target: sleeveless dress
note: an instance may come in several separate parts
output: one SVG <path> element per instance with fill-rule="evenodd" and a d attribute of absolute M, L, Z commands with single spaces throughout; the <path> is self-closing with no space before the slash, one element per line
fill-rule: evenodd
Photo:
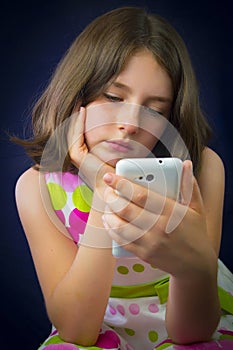
<path fill-rule="evenodd" d="M 40 345 L 39 350 L 66 350 L 89 349 L 95 350 L 99 349 L 124 350 L 172 350 L 186 350 L 223 349 L 228 350 L 233 349 L 233 275 L 219 259 L 218 274 L 219 294 L 222 310 L 222 316 L 218 326 L 210 342 L 200 343 L 189 345 L 175 345 L 168 337 L 165 325 L 165 316 L 168 293 L 169 275 L 165 272 L 135 257 L 119 257 L 117 261 L 110 295 L 103 322 L 96 345 L 87 347 L 64 342 L 59 336 L 57 330 L 53 326 L 49 337 Z M 71 239 L 78 244 L 84 232 L 90 209 L 92 192 L 77 174 L 54 172 L 45 174 L 45 178 L 52 205 L 56 214 L 66 227 Z M 105 272 L 100 270 L 100 274 Z"/>

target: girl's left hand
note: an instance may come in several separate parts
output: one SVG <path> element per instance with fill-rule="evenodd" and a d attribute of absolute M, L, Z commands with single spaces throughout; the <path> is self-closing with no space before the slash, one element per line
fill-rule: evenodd
<path fill-rule="evenodd" d="M 186 160 L 183 165 L 183 173 L 181 187 L 181 191 L 182 201 L 179 203 L 169 198 L 164 197 L 139 185 L 133 183 L 114 174 L 106 174 L 104 177 L 105 182 L 109 186 L 105 192 L 106 209 L 103 218 L 104 225 L 112 239 L 119 244 L 124 245 L 125 249 L 147 262 L 175 276 L 190 276 L 190 271 L 198 273 L 203 267 L 209 266 L 212 261 L 209 257 L 213 257 L 213 248 L 208 238 L 207 231 L 204 206 L 198 185 L 196 180 L 192 174 L 192 163 Z"/>

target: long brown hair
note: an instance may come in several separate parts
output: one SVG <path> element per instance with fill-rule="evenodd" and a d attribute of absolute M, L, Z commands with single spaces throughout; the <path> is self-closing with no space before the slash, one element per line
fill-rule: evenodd
<path fill-rule="evenodd" d="M 98 17 L 87 26 L 75 40 L 59 64 L 44 92 L 33 108 L 32 115 L 32 124 L 33 136 L 28 140 L 21 140 L 13 137 L 13 140 L 25 147 L 28 155 L 34 160 L 35 164 L 39 165 L 46 144 L 51 136 L 60 125 L 70 117 L 77 101 L 86 106 L 104 91 L 110 80 L 121 72 L 127 59 L 137 51 L 145 48 L 151 51 L 158 62 L 168 73 L 172 81 L 174 92 L 174 101 L 169 121 L 178 131 L 187 147 L 194 166 L 195 173 L 197 173 L 200 167 L 201 152 L 209 140 L 211 130 L 200 108 L 197 83 L 188 52 L 182 38 L 168 22 L 160 16 L 147 13 L 143 8 L 135 7 L 123 7 L 111 11 Z M 48 164 L 55 164 L 62 152 L 61 147 L 68 149 L 58 142 L 54 145 L 54 152 L 50 153 Z M 65 170 L 70 169 L 71 163 L 66 156 Z"/>

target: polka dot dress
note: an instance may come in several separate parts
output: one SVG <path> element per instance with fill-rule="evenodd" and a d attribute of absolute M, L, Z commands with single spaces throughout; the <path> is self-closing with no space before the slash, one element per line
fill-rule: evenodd
<path fill-rule="evenodd" d="M 101 330 L 95 346 L 89 347 L 83 347 L 76 344 L 64 343 L 58 334 L 54 326 L 48 339 L 41 345 L 39 349 L 54 350 L 93 349 L 130 350 L 135 350 L 172 349 L 176 350 L 193 349 L 197 350 L 206 349 L 205 344 L 196 344 L 191 347 L 184 347 L 173 344 L 167 335 L 165 324 L 165 320 L 166 304 L 168 292 L 168 282 L 169 276 L 164 272 L 151 265 L 144 262 L 136 257 L 120 257 L 117 261 L 112 287 Z M 44 176 L 55 213 L 66 227 L 71 239 L 78 244 L 84 233 L 91 205 L 92 197 L 92 192 L 82 180 L 76 175 L 69 173 L 49 173 Z M 228 315 L 224 315 L 214 336 L 214 340 L 208 343 L 208 349 L 218 349 L 215 344 L 220 344 L 222 349 L 233 349 L 233 316 Z M 228 284 L 227 289 L 233 291 L 233 282 L 232 275 L 221 262 L 221 267 L 228 279 Z M 225 282 L 226 278 L 220 277 L 222 286 Z M 225 275 L 221 272 L 220 276 Z M 231 281 L 229 284 L 229 275 Z M 228 347 L 228 342 L 231 347 Z"/>

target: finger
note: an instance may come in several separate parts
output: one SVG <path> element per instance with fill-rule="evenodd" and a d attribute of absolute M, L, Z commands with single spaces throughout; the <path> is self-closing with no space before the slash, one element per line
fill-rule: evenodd
<path fill-rule="evenodd" d="M 175 204 L 174 209 L 171 215 L 168 223 L 166 229 L 166 233 L 170 233 L 175 230 L 177 226 L 181 223 L 189 208 L 200 214 L 204 211 L 204 207 L 200 190 L 196 179 L 193 174 L 192 161 L 186 160 L 183 164 L 183 169 L 181 183 L 181 205 L 178 203 Z"/>
<path fill-rule="evenodd" d="M 190 209 L 191 208 L 195 211 L 200 214 L 204 212 L 204 206 L 202 197 L 199 186 L 194 176 L 193 179 L 193 187 L 192 196 L 189 205 Z"/>
<path fill-rule="evenodd" d="M 197 213 L 201 215 L 204 211 L 204 206 L 200 190 L 197 181 L 193 175 L 191 169 L 190 164 L 186 163 L 187 168 L 184 167 L 184 171 L 182 177 L 182 184 L 181 188 L 182 194 L 181 206 L 178 202 L 174 207 L 174 209 L 166 228 L 166 233 L 170 233 L 175 230 L 175 229 L 181 222 L 189 209 L 191 209 Z"/>
<path fill-rule="evenodd" d="M 124 220 L 119 217 L 113 213 L 110 212 L 109 208 L 106 208 L 106 211 L 102 218 L 105 228 L 107 228 L 113 240 L 115 240 L 118 244 L 123 245 L 131 242 L 136 240 L 142 236 L 145 232 L 139 228 Z"/>
<path fill-rule="evenodd" d="M 172 233 L 178 226 L 182 221 L 184 217 L 188 210 L 188 206 L 186 205 L 181 205 L 179 202 L 175 201 L 174 204 L 172 212 L 170 214 L 166 225 L 165 232 L 168 234 Z"/>
<path fill-rule="evenodd" d="M 182 175 L 181 186 L 181 203 L 185 205 L 187 205 L 191 208 L 200 213 L 200 212 L 204 210 L 204 207 L 202 197 L 199 186 L 196 179 L 193 174 L 191 161 L 186 160 L 184 163 Z"/>
<path fill-rule="evenodd" d="M 147 190 L 149 189 L 142 186 L 134 183 L 122 177 L 112 173 L 108 173 L 104 175 L 103 179 L 107 185 L 116 190 L 122 196 L 134 203 L 138 206 L 154 213 L 158 214 L 162 213 L 164 207 L 168 199 L 165 197 L 155 192 Z"/>
<path fill-rule="evenodd" d="M 180 189 L 181 195 L 181 203 L 184 205 L 189 205 L 190 202 L 192 197 L 193 185 L 193 171 L 192 162 L 188 160 L 187 160 L 183 162 L 183 167 L 181 183 L 181 191 Z"/>
<path fill-rule="evenodd" d="M 183 167 L 181 183 L 180 191 L 181 197 L 180 203 L 176 202 L 174 206 L 165 230 L 168 234 L 174 231 L 181 222 L 183 219 L 188 209 L 188 206 L 190 202 L 192 197 L 193 185 L 193 177 L 192 162 L 188 160 L 187 160 L 183 162 Z M 181 203 L 182 205 L 179 204 Z"/>
<path fill-rule="evenodd" d="M 129 201 L 124 197 L 118 195 L 112 188 L 108 187 L 104 193 L 104 199 L 111 211 L 121 218 L 137 227 L 146 231 L 152 227 L 157 221 L 159 216 L 145 209 L 138 206 L 134 203 Z"/>

